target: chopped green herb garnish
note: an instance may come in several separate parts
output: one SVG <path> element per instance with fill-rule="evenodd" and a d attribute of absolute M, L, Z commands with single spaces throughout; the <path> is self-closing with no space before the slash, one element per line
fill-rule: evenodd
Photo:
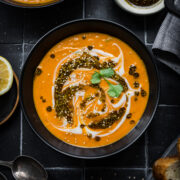
<path fill-rule="evenodd" d="M 92 75 L 91 82 L 93 84 L 99 84 L 101 80 L 101 75 L 97 72 L 96 72 Z"/>
<path fill-rule="evenodd" d="M 110 84 L 108 92 L 109 96 L 114 97 L 119 97 L 123 90 L 122 84 L 121 86 L 120 84 L 116 85 Z"/>
<path fill-rule="evenodd" d="M 113 76 L 114 74 L 114 70 L 111 68 L 106 68 L 108 69 L 104 69 L 100 70 L 100 73 L 96 72 L 92 75 L 91 82 L 93 84 L 99 84 L 101 80 L 101 78 L 105 78 L 103 79 L 108 83 L 109 87 L 109 88 L 108 92 L 109 96 L 114 97 L 120 97 L 118 96 L 122 93 L 123 89 L 123 86 L 121 84 L 115 85 L 111 84 L 105 77 L 108 77 L 109 78 Z"/>
<path fill-rule="evenodd" d="M 109 78 L 113 76 L 114 74 L 114 70 L 111 68 L 106 68 L 108 69 L 104 69 L 100 70 L 100 74 L 102 77 L 106 77 Z"/>

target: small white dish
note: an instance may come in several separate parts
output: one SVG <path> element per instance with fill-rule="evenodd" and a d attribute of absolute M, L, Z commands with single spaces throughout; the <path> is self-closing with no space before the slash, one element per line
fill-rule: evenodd
<path fill-rule="evenodd" d="M 138 6 L 134 5 L 130 3 L 126 0 L 115 0 L 115 1 L 120 7 L 129 12 L 137 15 L 148 15 L 156 13 L 160 11 L 165 7 L 164 2 L 164 0 L 160 0 L 156 3 L 150 6 L 144 6 L 146 7 Z"/>

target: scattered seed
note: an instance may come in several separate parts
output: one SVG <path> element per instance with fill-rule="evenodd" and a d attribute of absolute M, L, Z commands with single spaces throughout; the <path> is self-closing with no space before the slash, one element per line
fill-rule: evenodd
<path fill-rule="evenodd" d="M 45 109 L 49 112 L 51 112 L 52 111 L 52 107 L 50 106 L 49 106 Z"/>
<path fill-rule="evenodd" d="M 42 70 L 40 68 L 36 68 L 35 75 L 38 76 L 42 73 Z"/>
<path fill-rule="evenodd" d="M 136 81 L 135 81 L 133 85 L 134 85 L 134 88 L 138 88 L 140 84 Z"/>
<path fill-rule="evenodd" d="M 98 60 L 99 62 L 99 57 L 98 56 L 93 56 Z"/>
<path fill-rule="evenodd" d="M 84 124 L 81 124 L 80 127 L 81 128 L 83 129 L 85 126 Z"/>
<path fill-rule="evenodd" d="M 51 54 L 50 56 L 53 60 L 55 58 L 55 54 Z"/>
<path fill-rule="evenodd" d="M 129 69 L 129 74 L 132 75 L 134 74 L 136 70 L 136 66 L 132 65 L 131 65 Z"/>
<path fill-rule="evenodd" d="M 82 39 L 85 40 L 86 38 L 85 34 L 84 36 L 83 34 Z"/>
<path fill-rule="evenodd" d="M 111 103 L 114 103 L 115 102 L 113 98 L 111 101 Z"/>
<path fill-rule="evenodd" d="M 92 134 L 88 134 L 87 136 L 88 138 L 92 138 Z"/>
<path fill-rule="evenodd" d="M 130 124 L 135 124 L 135 122 L 136 121 L 132 120 L 131 119 Z"/>
<path fill-rule="evenodd" d="M 88 50 L 92 50 L 93 48 L 93 46 L 88 46 L 88 48 L 87 46 Z"/>
<path fill-rule="evenodd" d="M 141 89 L 141 96 L 144 97 L 147 95 L 146 91 L 143 89 Z"/>
<path fill-rule="evenodd" d="M 132 117 L 132 113 L 128 113 L 130 114 L 127 114 L 126 118 L 129 119 Z"/>
<path fill-rule="evenodd" d="M 139 92 L 137 91 L 136 90 L 134 94 L 136 95 L 134 96 L 139 96 Z"/>
<path fill-rule="evenodd" d="M 139 73 L 136 72 L 133 74 L 134 78 L 138 78 L 139 77 Z"/>
<path fill-rule="evenodd" d="M 101 138 L 98 136 L 96 136 L 95 139 L 95 141 L 100 141 Z"/>

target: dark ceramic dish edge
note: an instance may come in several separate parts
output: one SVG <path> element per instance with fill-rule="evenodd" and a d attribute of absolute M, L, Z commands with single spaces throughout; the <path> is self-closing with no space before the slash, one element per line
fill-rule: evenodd
<path fill-rule="evenodd" d="M 134 143 L 144 132 L 147 128 L 152 120 L 156 111 L 159 100 L 160 87 L 159 82 L 159 77 L 157 68 L 153 58 L 154 58 L 150 52 L 141 40 L 132 32 L 126 28 L 114 22 L 101 19 L 88 19 L 84 20 L 82 19 L 78 19 L 80 20 L 71 21 L 58 26 L 48 32 L 38 40 L 36 44 L 35 44 L 30 52 L 26 61 L 23 66 L 20 79 L 20 103 L 24 114 L 30 126 L 38 137 L 46 144 L 53 149 L 66 155 L 77 158 L 86 159 L 97 159 L 107 157 L 118 153 L 124 150 Z M 38 44 L 39 44 L 49 35 L 50 35 L 57 30 L 61 28 L 65 27 L 74 23 L 85 22 L 90 22 L 93 21 L 105 23 L 110 24 L 117 27 L 122 29 L 128 33 L 129 33 L 145 48 L 147 53 L 151 59 L 156 75 L 156 85 L 157 89 L 156 94 L 155 93 L 156 99 L 154 104 L 154 108 L 148 122 L 137 136 L 137 137 L 132 140 L 134 141 L 132 141 L 124 147 L 120 149 L 110 153 L 104 155 L 96 156 L 87 156 L 77 155 L 65 152 L 55 147 L 44 139 L 35 129 L 31 123 L 28 116 L 27 117 L 27 113 L 24 107 L 23 99 L 22 94 L 22 82 L 25 69 L 26 66 L 28 62 L 29 57 L 34 51 L 36 47 L 37 49 Z M 126 136 L 114 143 L 106 146 L 94 148 L 84 148 L 73 146 L 63 142 L 63 143 L 72 147 L 73 148 L 90 149 L 88 150 L 93 149 L 103 148 L 109 146 L 114 146 L 112 145 L 127 137 L 138 125 L 140 123 L 138 123 L 135 128 L 130 131 Z"/>
<path fill-rule="evenodd" d="M 18 3 L 11 1 L 13 2 L 9 2 L 5 0 L 2 0 L 1 2 L 7 5 L 8 5 L 19 8 L 31 9 L 35 9 L 49 7 L 60 3 L 64 1 L 65 0 L 57 0 L 56 2 L 40 5 L 31 6 L 27 5 L 23 5 L 23 3 Z"/>
<path fill-rule="evenodd" d="M 168 11 L 174 15 L 177 15 L 175 16 L 180 17 L 180 11 L 175 5 L 175 0 L 165 0 L 165 5 Z"/>

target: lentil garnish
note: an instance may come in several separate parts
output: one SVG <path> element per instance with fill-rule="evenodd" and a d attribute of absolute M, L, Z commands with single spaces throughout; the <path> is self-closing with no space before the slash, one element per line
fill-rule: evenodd
<path fill-rule="evenodd" d="M 49 106 L 45 109 L 49 112 L 51 112 L 52 111 L 52 107 L 50 106 Z"/>
<path fill-rule="evenodd" d="M 111 99 L 111 103 L 115 103 L 114 99 Z"/>
<path fill-rule="evenodd" d="M 73 59 L 63 64 L 60 69 L 59 72 L 58 76 L 55 82 L 55 108 L 57 117 L 64 117 L 66 118 L 68 123 L 73 124 L 72 116 L 73 114 L 73 107 L 70 106 L 70 102 L 77 91 L 82 90 L 84 86 L 84 85 L 75 86 L 69 87 L 62 92 L 61 93 L 64 84 L 67 80 L 70 75 L 75 69 L 80 68 L 91 68 L 100 69 L 103 67 L 95 57 L 88 54 L 89 53 L 84 52 L 80 57 L 73 60 Z M 115 73 L 113 77 L 111 78 L 119 82 L 124 87 L 123 90 L 126 91 L 128 90 L 128 87 L 125 81 L 122 77 Z M 106 97 L 104 90 L 98 85 L 96 85 L 90 84 L 90 86 L 99 90 L 101 94 L 100 97 L 100 102 L 105 103 Z M 80 108 L 84 107 L 86 103 L 82 103 Z M 102 110 L 103 111 L 105 111 L 105 104 L 104 106 Z"/>
<path fill-rule="evenodd" d="M 135 120 L 131 120 L 130 123 L 131 124 L 135 124 Z"/>
<path fill-rule="evenodd" d="M 87 103 L 93 100 L 95 98 L 92 96 L 88 96 L 90 97 L 85 98 L 81 103 L 80 105 L 81 109 L 85 108 L 86 104 Z"/>
<path fill-rule="evenodd" d="M 129 69 L 129 74 L 132 75 L 134 74 L 136 70 L 136 66 L 132 65 L 131 65 Z"/>
<path fill-rule="evenodd" d="M 93 46 L 88 46 L 88 48 L 87 46 L 88 50 L 92 50 L 93 48 Z"/>
<path fill-rule="evenodd" d="M 128 113 L 130 114 L 127 114 L 126 118 L 129 119 L 132 117 L 132 113 Z"/>
<path fill-rule="evenodd" d="M 139 77 L 139 73 L 136 72 L 133 74 L 134 78 L 138 78 Z"/>
<path fill-rule="evenodd" d="M 87 134 L 87 136 L 90 140 L 92 138 L 92 134 L 88 133 L 90 134 Z"/>
<path fill-rule="evenodd" d="M 53 60 L 55 58 L 55 54 L 51 54 L 50 56 Z"/>
<path fill-rule="evenodd" d="M 87 117 L 87 118 L 92 119 L 90 118 L 94 118 L 100 115 L 99 113 L 92 113 L 92 112 L 88 114 Z"/>
<path fill-rule="evenodd" d="M 83 129 L 85 126 L 84 124 L 81 124 L 80 127 L 81 128 Z"/>
<path fill-rule="evenodd" d="M 135 65 L 131 65 L 129 69 L 129 75 L 132 75 L 135 79 L 139 77 L 139 73 L 137 71 L 136 73 L 137 67 Z"/>
<path fill-rule="evenodd" d="M 137 96 L 139 96 L 139 92 L 137 91 L 135 91 L 134 95 Z"/>
<path fill-rule="evenodd" d="M 94 129 L 104 129 L 108 128 L 112 125 L 123 116 L 125 112 L 125 108 L 123 107 L 119 109 L 119 110 L 111 112 L 108 116 L 102 119 L 98 122 L 96 123 L 92 123 L 88 125 L 89 128 Z"/>
<path fill-rule="evenodd" d="M 85 40 L 86 38 L 85 34 L 84 36 L 83 34 L 82 39 Z"/>
<path fill-rule="evenodd" d="M 96 136 L 95 139 L 95 141 L 100 141 L 102 139 L 98 136 Z"/>
<path fill-rule="evenodd" d="M 144 97 L 147 95 L 147 92 L 143 89 L 141 87 L 141 96 Z"/>
<path fill-rule="evenodd" d="M 35 76 L 37 76 L 41 75 L 42 71 L 42 69 L 37 67 L 35 71 Z"/>
<path fill-rule="evenodd" d="M 133 83 L 135 89 L 136 88 L 137 88 L 141 85 L 136 81 Z"/>

